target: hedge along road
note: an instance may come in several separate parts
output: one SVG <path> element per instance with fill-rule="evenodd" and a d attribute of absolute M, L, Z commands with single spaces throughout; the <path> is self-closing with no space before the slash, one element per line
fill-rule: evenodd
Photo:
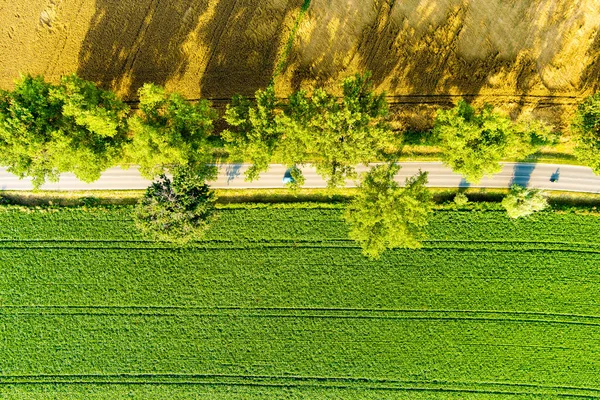
<path fill-rule="evenodd" d="M 600 193 L 600 176 L 595 175 L 589 167 L 553 164 L 523 163 L 503 163 L 502 171 L 491 177 L 485 178 L 478 184 L 469 184 L 458 174 L 454 173 L 440 162 L 401 162 L 402 168 L 396 179 L 402 183 L 408 177 L 417 173 L 419 169 L 429 172 L 429 187 L 451 187 L 506 188 L 514 183 L 534 188 L 595 193 Z M 114 190 L 145 189 L 151 182 L 142 178 L 136 168 L 126 169 L 112 168 L 104 172 L 99 180 L 89 184 L 79 180 L 71 173 L 62 174 L 58 183 L 46 183 L 41 189 L 48 190 Z M 271 165 L 269 171 L 262 174 L 258 180 L 251 182 L 244 181 L 244 173 L 250 165 L 244 164 L 221 164 L 218 179 L 210 184 L 214 188 L 279 188 L 285 186 L 282 179 L 286 170 L 285 166 L 277 164 Z M 0 167 L 0 190 L 29 190 L 33 188 L 29 179 L 20 179 Z M 314 168 L 309 165 L 301 168 L 306 178 L 304 188 L 326 188 L 326 183 L 316 172 Z M 369 167 L 360 165 L 356 168 L 359 173 L 366 171 Z M 348 180 L 347 187 L 356 187 L 356 182 Z"/>

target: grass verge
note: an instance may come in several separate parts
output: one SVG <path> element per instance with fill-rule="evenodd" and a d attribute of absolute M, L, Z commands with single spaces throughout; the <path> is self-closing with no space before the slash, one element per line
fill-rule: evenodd
<path fill-rule="evenodd" d="M 351 200 L 357 194 L 358 188 L 322 189 L 311 188 L 292 190 L 283 188 L 279 189 L 215 189 L 218 207 L 228 208 L 250 204 L 279 204 L 291 207 L 303 207 L 308 203 L 334 206 L 343 204 Z M 33 207 L 38 206 L 52 207 L 57 206 L 120 206 L 136 204 L 143 194 L 144 190 L 114 191 L 102 190 L 104 191 L 74 191 L 70 192 L 58 191 L 5 191 L 0 194 L 0 203 L 5 204 Z M 465 189 L 451 188 L 430 188 L 438 209 L 455 209 L 453 198 L 459 192 L 465 193 L 471 202 L 461 209 L 481 210 L 499 207 L 499 203 L 508 192 L 508 189 L 469 188 Z M 554 210 L 592 212 L 600 211 L 600 194 L 557 191 L 545 191 L 548 195 L 548 201 Z"/>

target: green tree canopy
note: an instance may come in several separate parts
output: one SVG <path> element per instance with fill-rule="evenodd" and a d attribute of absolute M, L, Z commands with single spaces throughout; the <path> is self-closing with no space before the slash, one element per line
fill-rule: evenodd
<path fill-rule="evenodd" d="M 58 170 L 72 172 L 80 179 L 86 182 L 96 181 L 100 176 L 101 172 L 119 163 L 123 156 L 123 150 L 128 140 L 127 135 L 128 131 L 127 122 L 129 107 L 120 100 L 113 92 L 100 89 L 93 83 L 82 79 L 74 75 L 61 78 L 61 84 L 52 94 L 62 102 L 62 127 L 55 138 L 52 153 L 58 156 L 56 163 Z"/>
<path fill-rule="evenodd" d="M 383 159 L 394 142 L 393 133 L 386 121 L 388 111 L 384 93 L 374 94 L 369 73 L 346 79 L 343 84 L 343 95 L 341 100 L 323 89 L 316 89 L 310 96 L 304 91 L 294 92 L 286 104 L 277 103 L 272 85 L 256 92 L 256 103 L 237 95 L 227 110 L 226 119 L 231 127 L 222 134 L 234 159 L 250 160 L 253 164 L 247 174 L 247 179 L 255 179 L 259 173 L 267 170 L 269 163 L 274 159 L 290 167 L 297 184 L 301 185 L 303 181 L 301 170 L 296 166 L 311 162 L 316 166 L 317 172 L 326 179 L 330 187 L 342 186 L 347 178 L 356 177 L 355 165 Z"/>
<path fill-rule="evenodd" d="M 595 95 L 588 97 L 579 105 L 573 121 L 572 127 L 575 133 L 576 146 L 575 151 L 577 158 L 587 165 L 591 167 L 596 174 L 600 174 L 600 92 Z"/>
<path fill-rule="evenodd" d="M 514 183 L 511 187 L 509 194 L 504 198 L 501 204 L 506 209 L 507 213 L 510 218 L 517 218 L 527 216 L 535 212 L 545 209 L 548 205 L 545 195 L 542 191 L 535 189 L 528 189 Z"/>
<path fill-rule="evenodd" d="M 343 83 L 343 95 L 341 100 L 322 89 L 316 89 L 310 97 L 303 90 L 293 94 L 280 120 L 284 133 L 281 145 L 281 152 L 284 162 L 290 166 L 304 163 L 308 160 L 312 160 L 318 172 L 327 182 L 329 187 L 343 186 L 347 178 L 356 178 L 355 166 L 386 158 L 386 151 L 393 147 L 394 135 L 387 121 L 388 110 L 384 92 L 375 95 L 369 73 L 346 79 Z"/>
<path fill-rule="evenodd" d="M 213 122 L 216 117 L 216 113 L 212 108 L 209 101 L 203 99 L 195 103 L 190 103 L 177 93 L 167 93 L 164 88 L 153 84 L 145 84 L 139 91 L 140 108 L 138 114 L 131 117 L 129 123 L 132 134 L 132 141 L 126 151 L 127 157 L 125 161 L 139 165 L 141 174 L 145 177 L 152 178 L 178 166 L 199 166 L 213 162 L 213 150 L 211 142 L 211 135 L 213 131 Z"/>
<path fill-rule="evenodd" d="M 98 88 L 92 83 L 79 78 L 74 75 L 63 77 L 57 86 L 44 81 L 42 77 L 34 77 L 27 75 L 16 82 L 15 88 L 12 92 L 0 91 L 0 163 L 8 167 L 9 171 L 21 177 L 31 177 L 35 187 L 39 187 L 47 180 L 56 181 L 60 172 L 73 172 L 81 180 L 89 182 L 97 179 L 103 170 L 117 163 L 122 155 L 122 149 L 126 139 L 126 115 L 129 108 L 112 93 Z"/>
<path fill-rule="evenodd" d="M 427 225 L 432 206 L 431 194 L 425 186 L 427 182 L 427 173 L 422 172 L 406 180 L 405 187 L 401 187 L 395 182 L 394 177 L 400 169 L 400 165 L 394 164 L 374 166 L 368 173 L 363 175 L 358 194 L 350 203 L 344 213 L 344 218 L 350 227 L 350 238 L 359 243 L 365 255 L 377 259 L 386 249 L 399 248 L 420 248 L 420 242 L 424 237 L 423 228 Z"/>
<path fill-rule="evenodd" d="M 205 176 L 199 175 L 192 169 L 184 167 L 175 167 L 173 171 L 173 180 L 169 179 L 166 175 L 160 175 L 158 179 L 149 186 L 135 213 L 135 221 L 138 228 L 146 234 L 157 239 L 183 243 L 201 238 L 212 220 L 215 212 L 215 198 L 214 193 L 205 182 Z"/>
<path fill-rule="evenodd" d="M 500 160 L 508 158 L 519 158 L 533 153 L 535 149 L 533 144 L 536 133 L 530 129 L 535 125 L 523 125 L 512 122 L 509 118 L 494 112 L 492 105 L 485 105 L 480 111 L 476 111 L 472 106 L 461 99 L 455 108 L 447 110 L 440 110 L 437 115 L 434 129 L 434 133 L 443 151 L 443 160 L 452 170 L 461 174 L 471 183 L 478 183 L 484 176 L 495 174 L 501 170 Z"/>
<path fill-rule="evenodd" d="M 227 105 L 225 119 L 230 128 L 223 131 L 221 135 L 227 144 L 226 148 L 232 158 L 238 161 L 249 161 L 253 164 L 246 173 L 246 178 L 251 181 L 257 179 L 260 173 L 266 171 L 273 156 L 273 152 L 281 139 L 282 133 L 281 128 L 276 119 L 276 109 L 277 103 L 272 83 L 264 90 L 257 90 L 256 95 L 256 100 L 254 104 L 247 98 L 237 95 L 233 97 L 231 104 Z"/>

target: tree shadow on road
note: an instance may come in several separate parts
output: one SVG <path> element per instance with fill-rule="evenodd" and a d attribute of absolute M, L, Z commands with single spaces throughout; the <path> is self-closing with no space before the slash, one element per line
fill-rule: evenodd
<path fill-rule="evenodd" d="M 510 187 L 514 184 L 521 185 L 519 186 L 527 187 L 531 179 L 531 175 L 536 168 L 536 164 L 526 163 L 516 163 L 513 169 L 513 174 L 510 183 Z"/>

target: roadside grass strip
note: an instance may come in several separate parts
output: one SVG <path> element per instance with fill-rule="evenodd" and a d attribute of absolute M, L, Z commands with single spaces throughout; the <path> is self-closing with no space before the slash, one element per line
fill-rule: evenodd
<path fill-rule="evenodd" d="M 422 250 L 389 250 L 377 262 L 363 257 L 348 235 L 339 208 L 224 208 L 205 239 L 184 247 L 146 240 L 135 231 L 128 207 L 108 209 L 2 210 L 0 217 L 0 399 L 196 398 L 201 399 L 467 399 L 600 398 L 600 217 L 592 215 L 543 212 L 530 219 L 514 221 L 497 211 L 438 211 L 432 219 Z"/>

